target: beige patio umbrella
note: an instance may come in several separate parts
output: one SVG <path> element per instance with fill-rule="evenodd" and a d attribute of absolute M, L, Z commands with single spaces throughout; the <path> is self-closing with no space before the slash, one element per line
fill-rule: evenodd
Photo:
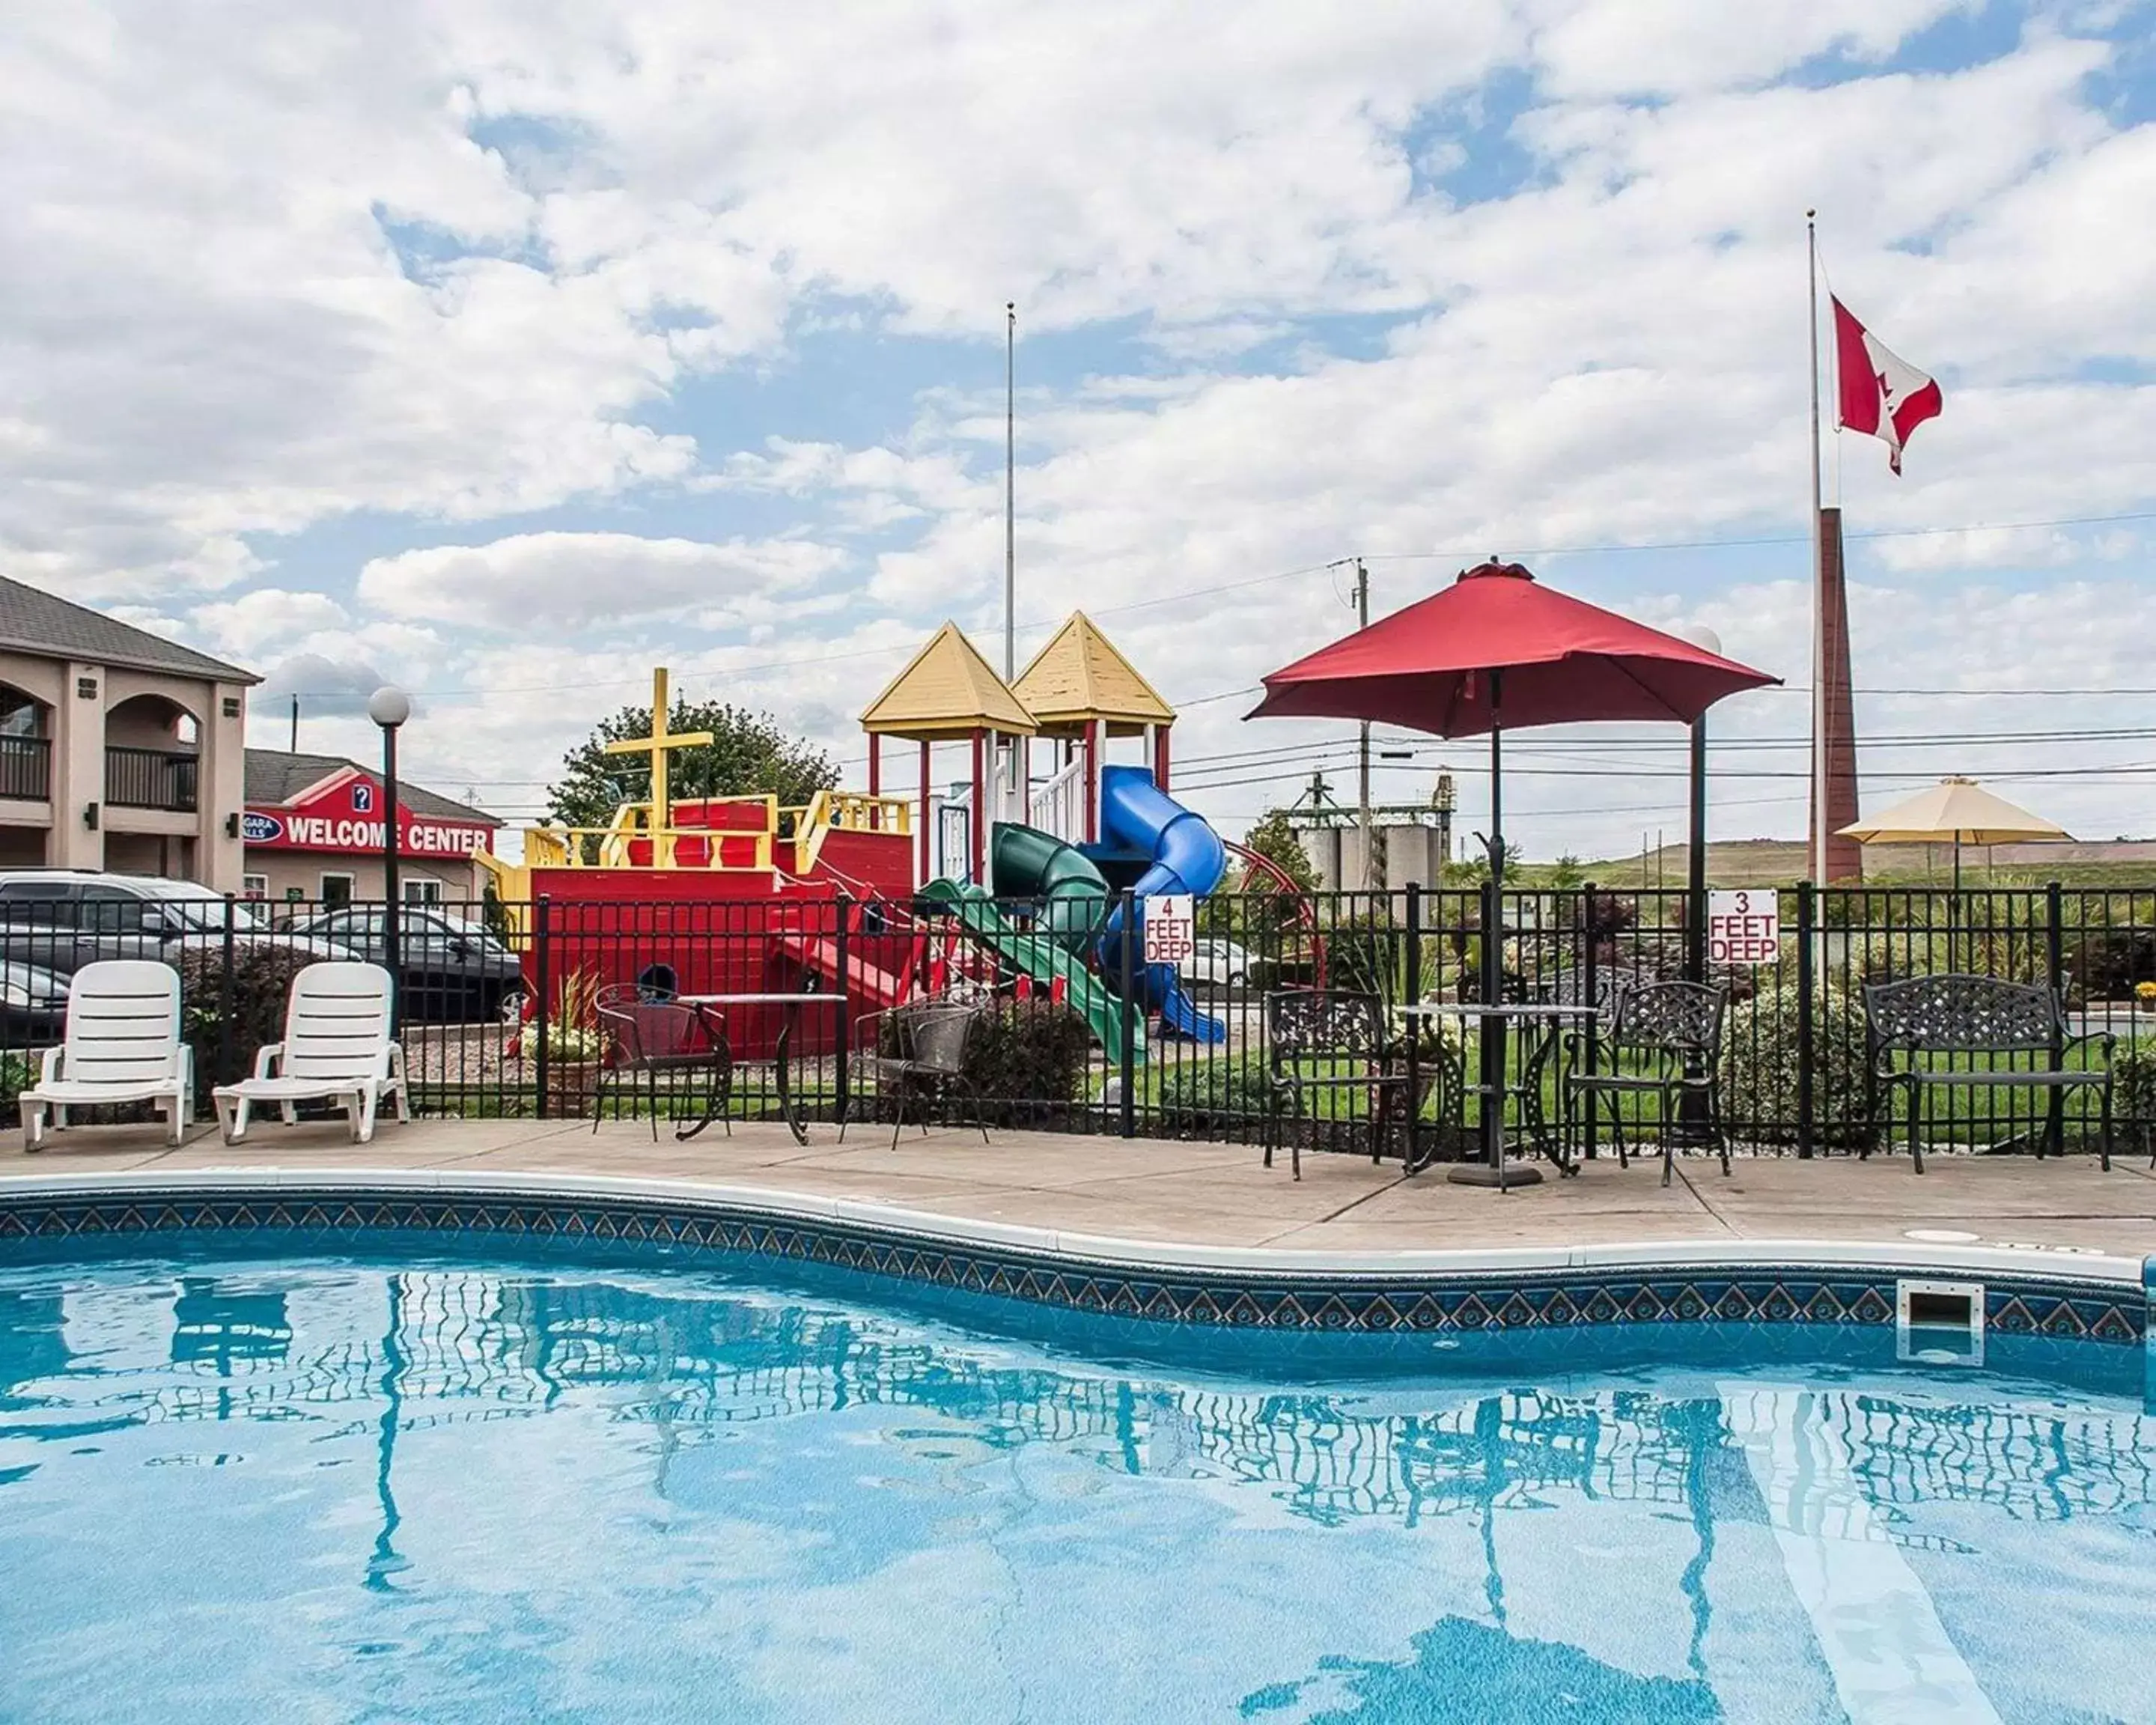
<path fill-rule="evenodd" d="M 2070 839 L 2070 835 L 2056 825 L 2005 800 L 1964 776 L 1948 776 L 1936 785 L 1872 817 L 1849 824 L 1839 831 L 1863 843 L 1952 843 L 1953 852 L 1953 891 L 1959 891 L 1961 849 L 1964 844 L 1988 845 L 2002 843 Z"/>

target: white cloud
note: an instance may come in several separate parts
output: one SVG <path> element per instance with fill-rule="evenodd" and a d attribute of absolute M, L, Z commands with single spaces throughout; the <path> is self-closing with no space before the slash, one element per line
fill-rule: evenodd
<path fill-rule="evenodd" d="M 341 630 L 351 620 L 344 607 L 326 594 L 264 587 L 246 593 L 232 600 L 197 606 L 189 613 L 190 633 L 215 643 L 219 649 L 235 655 L 252 655 L 309 633 Z"/>
<path fill-rule="evenodd" d="M 360 598 L 391 616 L 531 632 L 589 629 L 603 624 L 701 613 L 706 628 L 737 624 L 783 612 L 783 598 L 842 566 L 844 552 L 801 539 L 706 543 L 675 538 L 653 539 L 621 533 L 544 532 L 515 536 L 478 545 L 436 547 L 372 560 L 361 570 Z"/>
<path fill-rule="evenodd" d="M 1034 624 L 1084 603 L 1173 696 L 1229 690 L 1348 622 L 1322 575 L 1162 601 L 1341 557 L 1774 536 L 1800 526 L 1805 485 L 1802 209 L 1817 204 L 1833 283 L 1895 348 L 1942 375 L 1948 404 L 1892 481 L 1877 445 L 1850 439 L 1840 475 L 1852 529 L 1953 525 L 1958 533 L 1853 543 L 1860 567 L 1900 605 L 1960 619 L 1963 572 L 1995 571 L 1998 626 L 2051 592 L 2113 593 L 2142 537 L 2000 524 L 2136 511 L 2156 493 L 2156 237 L 2118 216 L 2156 198 L 2156 126 L 2120 127 L 2091 87 L 2115 52 L 2040 19 L 2014 52 L 1955 71 L 1875 71 L 1952 0 L 1518 0 L 1363 7 L 1350 18 L 1265 0 L 1224 28 L 1125 0 L 1082 8 L 1023 3 L 966 18 L 870 3 L 834 13 L 391 3 L 357 15 L 304 3 L 194 18 L 48 7 L 0 23 L 0 546 L 8 573 L 136 605 L 208 646 L 341 680 L 378 671 L 433 694 L 445 772 L 531 778 L 582 720 L 583 696 L 485 693 L 558 680 L 619 704 L 654 656 L 702 669 L 851 752 L 863 687 L 947 610 L 993 625 L 1003 563 L 998 311 L 1021 305 L 1020 609 Z M 1753 607 L 1725 636 L 1802 673 L 1801 547 L 1787 562 L 1539 559 L 1544 570 L 1654 615 Z M 1293 739 L 1220 701 L 1191 710 L 1178 747 L 1192 757 Z M 1444 560 L 1375 565 L 1388 601 L 1450 572 Z M 1949 634 L 1927 649 L 1958 676 L 2010 674 Z M 1860 682 L 1900 649 L 1861 637 Z M 424 543 L 445 521 L 472 546 Z"/>

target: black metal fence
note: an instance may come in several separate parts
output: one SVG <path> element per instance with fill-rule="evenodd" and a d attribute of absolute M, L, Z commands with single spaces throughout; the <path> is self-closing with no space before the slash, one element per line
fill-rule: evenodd
<path fill-rule="evenodd" d="M 2065 1001 L 2064 1039 L 2113 1037 L 2120 1148 L 2156 1124 L 2156 883 L 2146 890 L 1794 889 L 1779 894 L 1779 937 L 1763 963 L 1728 965 L 1695 952 L 1688 896 L 1681 891 L 1441 889 L 1375 893 L 1217 895 L 1197 903 L 1194 948 L 1147 963 L 1147 906 L 1127 896 L 1048 905 L 972 898 L 408 904 L 399 911 L 399 1026 L 415 1109 L 424 1115 L 572 1118 L 651 1112 L 651 1092 L 612 1081 L 619 1050 L 594 1009 L 602 988 L 701 1000 L 734 1055 L 728 1120 L 778 1117 L 783 1052 L 793 1105 L 806 1119 L 891 1120 L 891 1008 L 929 995 L 978 1003 L 968 1074 L 991 1127 L 1255 1142 L 1294 1132 L 1306 1149 L 1400 1153 L 1400 1120 L 1372 1121 L 1376 1088 L 1343 1081 L 1283 1120 L 1267 997 L 1314 990 L 1371 993 L 1399 1038 L 1404 1003 L 1480 999 L 1485 936 L 1494 932 L 1503 996 L 1580 1009 L 1542 1049 L 1510 1048 L 1513 1125 L 1533 1106 L 1561 1122 L 1567 1063 L 1598 1058 L 1618 999 L 1640 984 L 1698 974 L 1727 994 L 1717 1069 L 1724 1120 L 1738 1147 L 1802 1156 L 1902 1146 L 1913 1129 L 1930 1152 L 2087 1146 L 2095 1114 L 2028 1086 L 1974 1083 L 1933 1092 L 1913 1124 L 1903 1101 L 1881 1097 L 1866 1067 L 1863 985 L 1948 971 L 2051 984 Z M 325 957 L 387 957 L 382 906 L 157 899 L 49 876 L 0 885 L 0 1106 L 34 1078 L 33 1051 L 60 1040 L 69 977 L 95 957 L 160 957 L 178 968 L 200 1089 L 243 1074 L 280 1029 L 292 969 Z M 1479 1104 L 1436 1086 L 1424 1105 L 1419 1147 L 1442 1158 L 1471 1150 Z M 1423 1017 L 1416 1045 L 1426 1064 L 1475 1065 L 1458 1029 Z M 690 1082 L 658 1091 L 661 1114 L 695 1113 L 699 1095 Z M 1606 1148 L 1606 1127 L 1573 1120 L 1575 1148 Z M 2042 1055 L 1959 1057 L 1966 1067 L 2041 1065 Z M 1625 1124 L 1651 1140 L 1656 1104 L 1633 1101 Z M 1335 1076 L 1353 1079 L 1369 1051 L 1342 1049 Z M 2054 1059 L 2100 1060 L 2096 1041 L 2065 1047 Z"/>

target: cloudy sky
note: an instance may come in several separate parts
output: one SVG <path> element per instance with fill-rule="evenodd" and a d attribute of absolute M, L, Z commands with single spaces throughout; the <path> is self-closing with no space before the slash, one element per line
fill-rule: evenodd
<path fill-rule="evenodd" d="M 418 777 L 515 816 L 534 812 L 562 748 L 668 662 L 684 692 L 757 704 L 858 762 L 857 711 L 947 614 L 997 655 L 1001 622 L 1004 301 L 1018 301 L 1020 655 L 1082 603 L 1186 715 L 1176 737 L 1193 802 L 1236 830 L 1322 763 L 1353 792 L 1347 727 L 1240 722 L 1258 675 L 1348 628 L 1347 557 L 1365 557 L 1380 614 L 1493 552 L 1651 622 L 1701 623 L 1793 685 L 1723 709 L 1717 836 L 1797 834 L 1809 659 L 1804 210 L 1816 204 L 1831 284 L 1887 342 L 1941 379 L 1948 404 L 1893 480 L 1879 443 L 1849 437 L 1829 464 L 1847 510 L 1868 803 L 1951 769 L 1980 773 L 2088 837 L 2154 832 L 2156 589 L 2146 574 L 2156 503 L 2156 8 L 2122 0 L 2024 7 L 1934 0 L 1478 0 L 1372 5 L 690 6 L 678 2 L 77 3 L 0 18 L 0 568 L 261 670 L 256 742 L 280 742 L 297 690 L 305 747 L 367 747 L 351 696 L 389 678 L 421 694 L 407 748 Z M 1521 739 L 1511 812 L 1527 855 L 1611 854 L 1682 823 L 1680 738 L 1608 731 Z M 1425 744 L 1379 783 L 1407 801 L 1476 746 Z M 1467 826 L 1486 789 L 1462 775 Z"/>

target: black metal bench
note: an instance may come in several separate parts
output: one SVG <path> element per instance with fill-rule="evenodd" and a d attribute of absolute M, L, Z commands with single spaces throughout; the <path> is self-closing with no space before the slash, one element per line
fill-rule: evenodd
<path fill-rule="evenodd" d="M 2041 1091 L 2051 1097 L 2046 1137 L 2059 1151 L 2065 1096 L 2073 1090 L 2095 1090 L 2101 1099 L 2101 1164 L 2108 1171 L 2112 1126 L 2112 1055 L 2117 1039 L 2107 1032 L 2070 1037 L 2060 996 L 2049 986 L 1969 974 L 1938 974 L 1865 987 L 1867 1080 L 1876 1086 L 1871 1112 L 1876 1133 L 1881 1096 L 1890 1109 L 1895 1087 L 1907 1092 L 1911 1155 L 1915 1172 L 1922 1173 L 1921 1094 L 1927 1089 L 2020 1088 Z M 1929 1065 L 1924 1060 L 1979 1057 L 2043 1056 L 2041 1066 Z M 2099 1065 L 2070 1068 L 2067 1052 L 2084 1045 L 2098 1050 Z"/>

